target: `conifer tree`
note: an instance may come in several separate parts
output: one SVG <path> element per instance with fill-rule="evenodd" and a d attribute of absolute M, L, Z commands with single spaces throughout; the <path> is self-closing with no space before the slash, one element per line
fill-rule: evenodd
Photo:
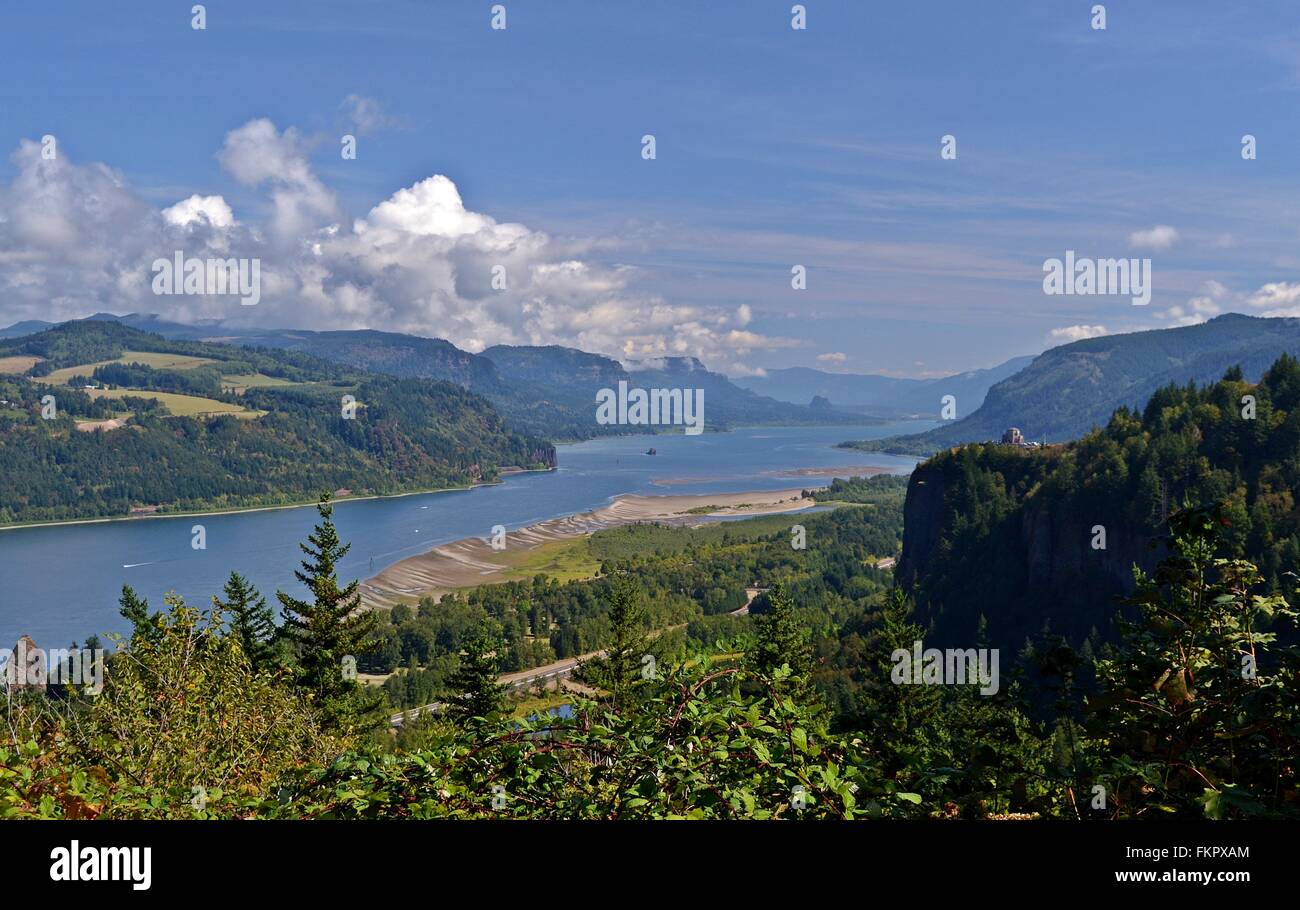
<path fill-rule="evenodd" d="M 361 610 L 357 579 L 340 588 L 336 566 L 351 547 L 341 542 L 333 521 L 330 494 L 322 494 L 318 506 L 320 521 L 300 548 L 307 557 L 295 575 L 311 594 L 312 600 L 301 600 L 281 591 L 276 593 L 282 608 L 282 633 L 294 653 L 299 684 L 312 692 L 327 724 L 338 728 L 377 723 L 378 698 L 367 696 L 348 669 L 356 665 L 348 661 L 373 648 L 378 619 L 373 612 Z"/>
<path fill-rule="evenodd" d="M 481 721 L 491 722 L 502 712 L 505 688 L 497 682 L 499 670 L 499 653 L 504 644 L 499 634 L 485 624 L 480 624 L 463 638 L 459 664 L 448 682 L 454 694 L 447 700 L 447 713 L 452 720 L 463 726 L 475 726 Z"/>
<path fill-rule="evenodd" d="M 949 733 L 942 723 L 942 687 L 895 683 L 895 672 L 900 659 L 910 661 L 915 642 L 923 641 L 925 631 L 912 619 L 913 603 L 897 585 L 886 597 L 871 654 L 872 672 L 868 675 L 864 689 L 864 705 L 860 713 L 869 740 L 879 748 L 887 770 L 892 773 L 929 766 L 932 755 L 944 752 Z"/>
<path fill-rule="evenodd" d="M 230 633 L 237 637 L 250 664 L 255 669 L 265 669 L 273 663 L 274 653 L 273 641 L 276 631 L 272 612 L 264 597 L 238 572 L 232 571 L 224 587 L 225 602 L 216 596 L 212 598 L 214 606 L 229 616 Z"/>
<path fill-rule="evenodd" d="M 636 690 L 643 680 L 643 667 L 646 655 L 653 655 L 646 629 L 646 615 L 641 592 L 630 579 L 620 576 L 612 580 L 606 598 L 611 626 L 610 642 L 603 655 L 584 662 L 580 667 L 579 676 L 583 681 L 608 692 L 615 710 L 627 707 L 633 702 Z"/>
<path fill-rule="evenodd" d="M 807 631 L 796 617 L 794 604 L 781 585 L 777 584 L 768 593 L 769 611 L 757 617 L 758 640 L 750 656 L 755 668 L 764 673 L 770 673 L 784 665 L 788 665 L 794 673 L 794 677 L 806 684 L 812 672 L 812 652 L 807 640 Z"/>
<path fill-rule="evenodd" d="M 815 728 L 823 733 L 829 718 L 825 700 L 812 681 L 813 655 L 808 639 L 808 630 L 797 617 L 795 604 L 781 584 L 775 584 L 768 594 L 769 611 L 756 616 L 757 641 L 746 657 L 751 668 L 769 678 L 787 666 L 790 674 L 779 681 L 778 688 L 809 714 L 816 724 Z"/>
<path fill-rule="evenodd" d="M 119 600 L 120 614 L 131 623 L 132 627 L 131 639 L 155 637 L 157 633 L 156 620 L 150 616 L 149 607 L 147 599 L 140 598 L 130 585 L 124 583 Z"/>

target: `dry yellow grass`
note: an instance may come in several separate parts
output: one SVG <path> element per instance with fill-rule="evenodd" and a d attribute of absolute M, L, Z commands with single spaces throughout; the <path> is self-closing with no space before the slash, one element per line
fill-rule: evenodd
<path fill-rule="evenodd" d="M 266 412 L 249 410 L 240 405 L 227 403 L 213 399 L 176 393 L 122 389 L 107 390 L 101 389 L 86 390 L 90 397 L 120 399 L 128 396 L 156 400 L 163 404 L 175 416 L 188 416 L 230 414 L 243 419 L 249 419 L 261 416 Z"/>
<path fill-rule="evenodd" d="M 16 375 L 24 372 L 43 359 L 39 357 L 22 355 L 18 356 L 0 357 L 0 375 Z"/>
<path fill-rule="evenodd" d="M 185 355 L 150 352 L 127 351 L 120 357 L 115 359 L 65 368 L 54 371 L 40 381 L 62 386 L 71 378 L 78 375 L 90 377 L 96 367 L 116 363 L 138 363 L 158 369 L 170 369 L 179 370 L 190 369 L 205 364 L 217 362 L 209 358 L 202 358 Z"/>
<path fill-rule="evenodd" d="M 249 388 L 298 386 L 304 383 L 269 376 L 259 373 L 253 374 L 237 374 L 223 375 L 221 379 L 223 390 L 230 390 L 242 395 Z"/>

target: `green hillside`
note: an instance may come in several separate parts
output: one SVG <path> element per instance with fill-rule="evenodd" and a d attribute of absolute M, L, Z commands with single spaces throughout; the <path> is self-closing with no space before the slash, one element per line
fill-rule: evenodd
<path fill-rule="evenodd" d="M 1094 338 L 1051 349 L 1034 360 L 1028 367 L 990 388 L 982 404 L 967 415 L 958 396 L 956 421 L 923 433 L 845 444 L 863 450 L 926 455 L 954 445 L 999 439 L 1007 427 L 1020 427 L 1026 439 L 1060 442 L 1081 437 L 1093 428 L 1104 425 L 1114 410 L 1121 406 L 1141 408 L 1156 390 L 1170 383 L 1211 383 L 1232 366 L 1240 366 L 1247 378 L 1256 379 L 1282 354 L 1300 352 L 1300 319 L 1262 318 L 1228 314 L 1199 325 Z"/>
<path fill-rule="evenodd" d="M 560 346 L 493 346 L 476 355 L 443 340 L 399 333 L 368 330 L 316 331 L 293 329 L 251 330 L 212 325 L 182 325 L 146 315 L 98 314 L 86 320 L 143 330 L 166 338 L 166 351 L 180 353 L 203 347 L 202 340 L 250 349 L 249 360 L 278 351 L 355 370 L 407 379 L 431 379 L 453 383 L 486 398 L 515 430 L 555 441 L 573 441 L 628 432 L 630 427 L 595 422 L 595 400 L 598 389 L 615 387 L 620 378 L 642 388 L 705 388 L 707 430 L 721 430 L 740 425 L 859 424 L 875 422 L 874 418 L 775 400 L 742 388 L 723 375 L 709 371 L 695 358 L 674 357 L 631 367 L 631 371 L 609 357 Z M 25 323 L 0 333 L 0 338 L 23 331 L 37 331 L 42 324 Z M 74 362 L 90 363 L 89 357 Z"/>
<path fill-rule="evenodd" d="M 245 349 L 190 341 L 171 341 L 109 321 L 76 322 L 0 344 L 0 357 L 41 357 L 25 374 L 0 376 L 0 501 L 0 523 L 130 515 L 133 510 L 190 511 L 300 502 L 312 499 L 323 489 L 346 489 L 353 495 L 378 495 L 496 480 L 502 467 L 552 467 L 555 451 L 548 443 L 512 430 L 486 400 L 454 384 L 380 376 L 294 352 Z M 52 420 L 42 418 L 43 400 L 52 395 L 57 409 Z M 355 419 L 344 419 L 344 395 L 356 399 Z"/>
<path fill-rule="evenodd" d="M 924 463 L 912 474 L 905 511 L 906 535 L 896 577 L 913 590 L 920 611 L 944 641 L 969 640 L 984 617 L 994 644 L 1017 650 L 1028 636 L 1052 630 L 1077 642 L 1095 632 L 1107 639 L 1116 597 L 1132 589 L 1132 565 L 1150 568 L 1162 554 L 1152 545 L 1165 518 L 1183 503 L 1226 502 L 1223 535 L 1227 555 L 1257 562 L 1269 590 L 1290 592 L 1300 560 L 1300 515 L 1295 506 L 1300 487 L 1300 363 L 1283 354 L 1255 386 L 1243 381 L 1241 371 L 1231 367 L 1222 381 L 1203 388 L 1190 385 L 1159 388 L 1141 411 L 1119 408 L 1106 426 L 1074 443 L 1037 450 L 983 443 L 945 452 Z M 1255 397 L 1254 416 L 1243 404 L 1243 396 Z M 1097 547 L 1097 528 L 1105 528 L 1105 548 Z"/>

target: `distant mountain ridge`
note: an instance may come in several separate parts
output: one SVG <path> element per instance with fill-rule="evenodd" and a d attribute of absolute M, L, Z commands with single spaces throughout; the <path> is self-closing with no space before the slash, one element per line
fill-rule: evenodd
<path fill-rule="evenodd" d="M 801 367 L 768 370 L 766 376 L 747 377 L 735 381 L 740 386 L 781 401 L 807 404 L 814 398 L 824 398 L 836 407 L 866 410 L 881 416 L 938 415 L 943 395 L 952 395 L 970 409 L 980 406 L 990 386 L 1022 370 L 1032 362 L 1034 356 L 1021 356 L 991 368 L 975 370 L 935 379 L 908 379 L 869 374 L 835 373 Z"/>
<path fill-rule="evenodd" d="M 618 425 L 601 426 L 595 422 L 596 392 L 624 380 L 634 387 L 689 387 L 705 389 L 705 428 L 719 431 L 742 424 L 861 424 L 875 422 L 864 415 L 774 400 L 740 387 L 692 357 L 665 357 L 626 365 L 609 357 L 560 346 L 495 346 L 475 355 L 441 339 L 372 330 L 315 331 L 292 329 L 238 329 L 215 323 L 192 325 L 168 322 L 150 314 L 113 315 L 100 313 L 87 318 L 91 321 L 113 321 L 174 340 L 191 340 L 297 352 L 369 372 L 398 377 L 448 381 L 483 396 L 519 431 L 556 440 L 576 440 L 628 432 L 635 428 Z M 0 338 L 12 338 L 47 329 L 50 324 L 30 320 L 0 331 Z"/>
<path fill-rule="evenodd" d="M 494 363 L 505 378 L 516 386 L 545 391 L 551 402 L 574 409 L 585 416 L 590 414 L 598 390 L 616 387 L 621 380 L 636 388 L 687 388 L 704 390 L 706 429 L 715 430 L 746 424 L 843 424 L 871 422 L 870 418 L 839 412 L 826 412 L 769 398 L 739 387 L 723 375 L 709 370 L 695 357 L 672 357 L 624 364 L 607 357 L 558 346 L 498 346 L 485 349 L 481 355 Z M 626 428 L 610 427 L 615 433 Z"/>
<path fill-rule="evenodd" d="M 321 331 L 276 330 L 269 332 L 232 336 L 228 342 L 245 346 L 260 346 L 298 351 L 357 368 L 407 378 L 426 378 L 452 382 L 465 388 L 482 393 L 502 391 L 505 385 L 491 361 L 460 349 L 445 340 L 373 330 Z"/>
<path fill-rule="evenodd" d="M 493 364 L 502 374 L 520 382 L 541 384 L 547 386 L 562 387 L 574 384 L 604 386 L 627 378 L 627 372 L 618 362 L 603 356 L 561 346 L 525 346 L 497 345 L 485 349 L 480 356 Z"/>
<path fill-rule="evenodd" d="M 959 444 L 996 440 L 1008 427 L 1019 427 L 1026 439 L 1060 442 L 1079 438 L 1095 426 L 1104 426 L 1119 406 L 1140 407 L 1159 389 L 1170 384 L 1207 383 L 1220 379 L 1228 368 L 1239 365 L 1248 380 L 1258 379 L 1281 354 L 1300 352 L 1300 319 L 1256 317 L 1227 313 L 1203 324 L 1106 336 L 1084 340 L 1047 350 L 1021 371 L 991 387 L 980 407 L 962 417 L 959 397 L 957 420 L 924 433 L 845 444 L 862 450 L 925 455 Z"/>

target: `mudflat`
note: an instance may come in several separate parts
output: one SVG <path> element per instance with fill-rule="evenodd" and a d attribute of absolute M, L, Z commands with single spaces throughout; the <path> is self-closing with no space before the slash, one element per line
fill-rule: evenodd
<path fill-rule="evenodd" d="M 814 507 L 815 501 L 803 497 L 801 488 L 783 490 L 658 496 L 630 494 L 621 496 L 607 506 L 570 516 L 550 520 L 508 532 L 504 550 L 494 550 L 488 538 L 473 537 L 454 541 L 402 560 L 365 580 L 360 586 L 365 607 L 389 609 L 393 605 L 457 589 L 507 580 L 506 575 L 528 552 L 552 542 L 586 536 L 602 529 L 641 522 L 659 522 L 671 524 L 695 524 L 719 517 L 772 515 Z"/>

